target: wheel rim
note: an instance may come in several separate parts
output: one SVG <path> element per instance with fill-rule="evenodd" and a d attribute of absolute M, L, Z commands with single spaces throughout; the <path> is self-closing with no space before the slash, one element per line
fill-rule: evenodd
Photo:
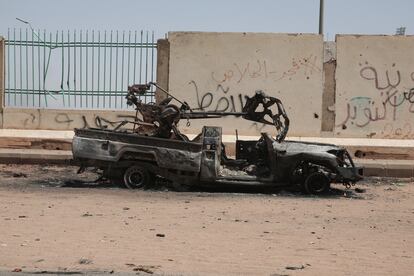
<path fill-rule="evenodd" d="M 329 181 L 325 175 L 322 173 L 318 172 L 308 176 L 306 180 L 306 188 L 307 192 L 313 194 L 317 194 L 322 193 L 326 191 L 329 185 Z"/>
<path fill-rule="evenodd" d="M 144 170 L 138 167 L 131 167 L 126 170 L 126 171 L 124 175 L 124 180 L 125 184 L 128 188 L 133 189 L 140 188 L 144 186 L 146 179 L 146 175 Z"/>

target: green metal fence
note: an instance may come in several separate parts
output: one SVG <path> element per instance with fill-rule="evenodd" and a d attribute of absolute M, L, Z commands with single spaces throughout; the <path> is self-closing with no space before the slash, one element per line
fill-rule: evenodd
<path fill-rule="evenodd" d="M 107 109 L 126 109 L 125 97 L 128 85 L 139 83 L 145 83 L 155 80 L 156 66 L 156 44 L 153 32 L 143 31 L 61 31 L 53 33 L 44 31 L 33 31 L 29 29 L 14 29 L 8 31 L 6 42 L 6 54 L 5 105 L 13 107 Z M 140 98 L 145 102 L 154 102 L 154 90 Z"/>

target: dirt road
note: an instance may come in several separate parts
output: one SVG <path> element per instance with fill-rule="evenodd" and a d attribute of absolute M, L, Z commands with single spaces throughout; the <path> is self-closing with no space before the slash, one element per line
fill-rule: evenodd
<path fill-rule="evenodd" d="M 150 191 L 130 191 L 110 186 L 99 188 L 92 184 L 83 185 L 79 182 L 91 179 L 92 175 L 76 176 L 74 168 L 26 166 L 0 166 L 0 271 L 47 271 L 74 272 L 78 271 L 123 272 L 145 274 L 189 275 L 412 275 L 414 268 L 414 184 L 403 180 L 371 180 L 357 186 L 366 190 L 363 194 L 347 191 L 340 185 L 331 195 L 321 198 L 283 192 L 275 194 Z"/>

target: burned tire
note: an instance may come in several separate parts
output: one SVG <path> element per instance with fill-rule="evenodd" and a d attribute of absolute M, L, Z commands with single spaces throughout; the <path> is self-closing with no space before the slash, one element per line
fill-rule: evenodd
<path fill-rule="evenodd" d="M 127 188 L 132 189 L 138 189 L 143 188 L 151 184 L 152 180 L 151 174 L 144 168 L 137 166 L 131 166 L 125 170 L 123 178 L 124 184 Z"/>
<path fill-rule="evenodd" d="M 317 195 L 324 194 L 328 192 L 330 188 L 330 181 L 328 177 L 323 173 L 319 171 L 317 171 L 312 173 L 307 176 L 304 182 L 304 188 L 307 193 Z"/>

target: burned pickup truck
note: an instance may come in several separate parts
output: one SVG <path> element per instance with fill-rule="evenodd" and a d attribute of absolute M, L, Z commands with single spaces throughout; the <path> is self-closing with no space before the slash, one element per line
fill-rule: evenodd
<path fill-rule="evenodd" d="M 150 186 L 154 181 L 156 176 L 179 185 L 256 185 L 277 187 L 292 186 L 301 186 L 306 193 L 319 194 L 328 191 L 331 183 L 342 183 L 347 186 L 361 179 L 362 169 L 355 166 L 349 153 L 344 148 L 329 144 L 299 142 L 285 140 L 289 127 L 289 119 L 280 100 L 266 95 L 263 91 L 258 91 L 251 97 L 247 99 L 242 112 L 207 112 L 193 109 L 185 102 L 181 101 L 154 83 L 142 85 L 133 85 L 128 88 L 127 103 L 136 107 L 136 115 L 133 121 L 122 121 L 113 129 L 76 129 L 73 141 L 73 154 L 75 162 L 81 166 L 80 171 L 89 167 L 99 168 L 105 178 L 121 182 L 127 187 L 132 189 Z M 224 116 L 237 116 L 244 119 L 275 126 L 277 133 L 275 137 L 263 132 L 259 140 L 253 141 L 236 140 L 235 156 L 232 158 L 226 155 L 226 149 L 222 140 L 222 127 L 204 126 L 200 134 L 191 140 L 177 128 L 180 120 L 193 120 L 203 118 L 219 118 Z M 138 97 L 145 94 L 152 84 L 168 96 L 158 104 L 143 104 Z M 175 100 L 179 105 L 171 104 Z"/>

